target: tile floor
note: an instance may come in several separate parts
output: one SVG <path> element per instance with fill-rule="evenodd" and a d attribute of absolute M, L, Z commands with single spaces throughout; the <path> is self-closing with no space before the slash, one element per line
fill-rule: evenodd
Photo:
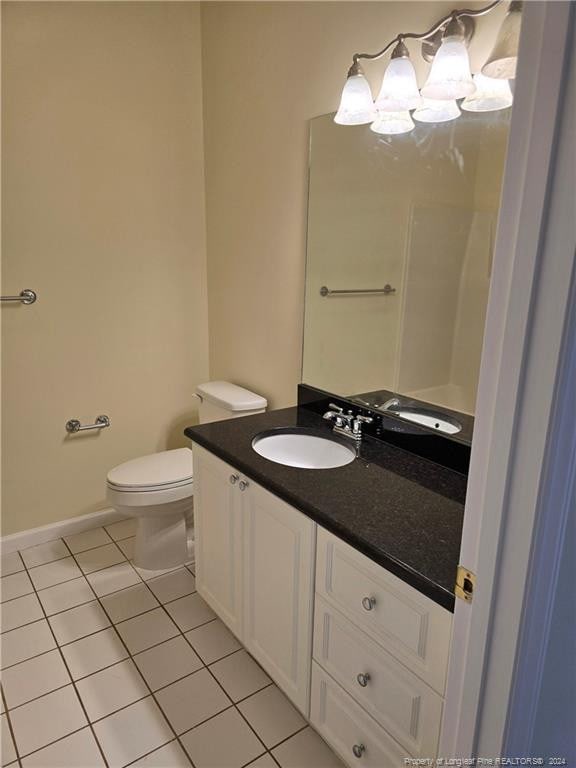
<path fill-rule="evenodd" d="M 143 571 L 132 564 L 134 521 L 126 520 L 3 556 L 1 583 L 1 766 L 20 768 L 120 768 L 127 765 L 143 768 L 343 768 L 341 763 L 196 592 L 192 566 L 162 572 Z"/>

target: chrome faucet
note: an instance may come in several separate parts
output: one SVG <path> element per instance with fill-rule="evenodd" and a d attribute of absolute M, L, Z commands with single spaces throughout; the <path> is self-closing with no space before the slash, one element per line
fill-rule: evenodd
<path fill-rule="evenodd" d="M 327 411 L 323 416 L 324 420 L 334 421 L 333 432 L 344 436 L 354 440 L 356 443 L 360 443 L 362 436 L 362 425 L 365 423 L 372 423 L 373 418 L 358 414 L 354 415 L 352 409 L 344 414 L 344 409 L 330 402 L 329 406 L 331 410 Z"/>
<path fill-rule="evenodd" d="M 388 410 L 395 408 L 401 407 L 401 402 L 397 397 L 393 397 L 388 400 L 384 403 L 378 406 L 378 409 L 383 411 Z"/>

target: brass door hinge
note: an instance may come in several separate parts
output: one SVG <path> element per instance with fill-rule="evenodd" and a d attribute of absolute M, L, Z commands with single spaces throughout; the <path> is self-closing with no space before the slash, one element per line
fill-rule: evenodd
<path fill-rule="evenodd" d="M 459 565 L 457 571 L 457 575 L 455 587 L 455 595 L 466 602 L 472 602 L 474 591 L 476 583 L 476 575 L 461 565 Z"/>

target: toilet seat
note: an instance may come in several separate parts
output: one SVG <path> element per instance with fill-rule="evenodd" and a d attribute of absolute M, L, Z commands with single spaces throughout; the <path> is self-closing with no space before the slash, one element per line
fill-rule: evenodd
<path fill-rule="evenodd" d="M 113 506 L 120 505 L 128 507 L 142 507 L 162 505 L 186 499 L 193 495 L 192 451 L 186 447 L 144 456 L 121 464 L 111 470 L 107 477 L 107 499 Z"/>
<path fill-rule="evenodd" d="M 180 448 L 143 456 L 123 463 L 108 472 L 107 481 L 109 487 L 122 492 L 151 492 L 165 489 L 181 487 L 192 483 L 193 477 L 192 452 L 189 448 Z"/>

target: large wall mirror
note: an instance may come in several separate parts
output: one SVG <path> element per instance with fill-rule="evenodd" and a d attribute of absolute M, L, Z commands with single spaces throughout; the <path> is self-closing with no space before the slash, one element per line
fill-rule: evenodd
<path fill-rule="evenodd" d="M 509 111 L 464 114 L 452 123 L 420 124 L 409 135 L 383 136 L 373 133 L 368 126 L 338 126 L 331 114 L 311 120 L 311 133 L 303 383 L 350 399 L 384 390 L 465 414 L 474 415 L 482 343 L 509 123 Z"/>

